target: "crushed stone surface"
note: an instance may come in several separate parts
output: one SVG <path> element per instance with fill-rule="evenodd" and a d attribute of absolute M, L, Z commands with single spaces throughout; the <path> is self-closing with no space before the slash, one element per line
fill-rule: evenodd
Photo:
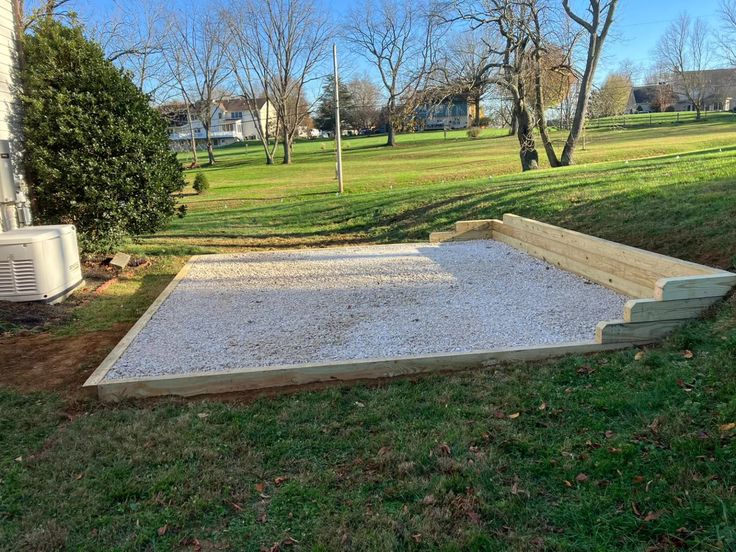
<path fill-rule="evenodd" d="M 195 372 L 211 372 L 242 368 L 457 352 L 591 340 L 598 321 L 621 318 L 626 297 L 545 263 L 500 242 L 482 240 L 439 244 L 401 244 L 213 255 L 197 258 L 185 276 L 105 377 L 111 379 Z"/>

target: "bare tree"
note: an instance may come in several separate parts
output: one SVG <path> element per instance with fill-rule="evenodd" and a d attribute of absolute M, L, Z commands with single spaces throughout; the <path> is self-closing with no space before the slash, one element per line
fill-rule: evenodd
<path fill-rule="evenodd" d="M 244 25 L 251 25 L 255 30 L 250 35 L 257 43 L 243 46 L 258 49 L 246 63 L 250 64 L 250 70 L 255 71 L 256 64 L 263 74 L 254 78 L 264 79 L 264 87 L 275 106 L 284 151 L 283 164 L 291 164 L 293 141 L 300 127 L 308 117 L 311 106 L 306 100 L 306 92 L 310 83 L 322 78 L 327 71 L 323 66 L 329 51 L 329 43 L 333 33 L 325 14 L 312 0 L 264 0 L 250 3 L 246 11 L 251 20 L 240 22 Z M 239 77 L 246 78 L 242 62 Z"/>
<path fill-rule="evenodd" d="M 487 65 L 491 54 L 485 46 L 487 40 L 483 40 L 479 31 L 471 32 L 463 34 L 453 40 L 449 48 L 447 59 L 449 79 L 461 93 L 467 94 L 474 106 L 474 125 L 480 127 L 481 102 L 492 86 L 493 82 L 487 70 Z"/>
<path fill-rule="evenodd" d="M 258 12 L 262 7 L 261 3 L 256 3 L 249 0 L 233 0 L 226 9 L 222 11 L 221 17 L 232 36 L 232 41 L 228 52 L 228 56 L 236 83 L 246 103 L 248 112 L 256 127 L 256 134 L 263 147 L 266 163 L 270 165 L 274 163 L 274 155 L 278 142 L 275 135 L 279 128 L 278 116 L 273 106 L 271 86 L 275 56 L 268 36 L 270 29 L 253 24 L 260 16 Z M 258 100 L 259 96 L 264 100 L 265 112 L 264 118 Z"/>
<path fill-rule="evenodd" d="M 524 77 L 525 69 L 531 64 L 534 45 L 531 33 L 533 0 L 524 1 L 510 0 L 470 0 L 455 4 L 456 16 L 450 21 L 465 21 L 469 23 L 472 30 L 485 29 L 481 37 L 487 53 L 487 61 L 481 69 L 488 77 L 490 83 L 496 85 L 509 100 L 520 149 L 520 160 L 523 171 L 538 169 L 539 160 L 534 132 L 537 122 L 535 118 L 534 102 L 528 100 L 533 97 L 531 85 Z"/>
<path fill-rule="evenodd" d="M 379 88 L 366 76 L 355 78 L 348 82 L 346 86 L 352 97 L 353 108 L 354 110 L 353 117 L 356 128 L 371 128 L 375 126 L 378 120 L 381 100 Z"/>
<path fill-rule="evenodd" d="M 596 71 L 604 44 L 614 21 L 618 0 L 588 0 L 588 8 L 589 18 L 587 19 L 577 14 L 569 5 L 569 0 L 563 0 L 562 5 L 569 18 L 583 29 L 588 38 L 585 67 L 580 78 L 580 83 L 575 111 L 570 132 L 566 141 L 560 161 L 563 166 L 573 165 L 575 150 L 583 131 L 591 93 Z"/>
<path fill-rule="evenodd" d="M 55 17 L 62 18 L 70 18 L 73 13 L 64 7 L 72 1 L 70 0 L 13 0 L 13 6 L 16 22 L 16 29 L 18 36 L 22 36 L 24 32 L 33 26 L 36 21 L 43 18 Z"/>
<path fill-rule="evenodd" d="M 213 110 L 225 94 L 224 85 L 230 74 L 230 70 L 226 54 L 229 44 L 229 33 L 222 33 L 222 25 L 215 15 L 206 9 L 200 9 L 192 6 L 183 11 L 172 13 L 165 52 L 168 66 L 188 107 L 189 115 L 194 115 L 200 122 L 204 131 L 209 163 L 215 165 L 212 137 L 212 120 Z"/>
<path fill-rule="evenodd" d="M 686 13 L 682 13 L 678 19 L 671 24 L 659 40 L 656 49 L 657 58 L 660 65 L 671 73 L 675 80 L 675 87 L 680 89 L 687 98 L 696 112 L 696 119 L 700 119 L 709 88 L 707 73 L 711 59 L 710 34 L 706 23 L 699 18 L 694 20 Z"/>
<path fill-rule="evenodd" d="M 412 106 L 400 105 L 414 102 L 418 96 L 418 92 L 423 88 L 433 67 L 437 26 L 437 20 L 419 3 L 408 0 L 365 0 L 351 11 L 346 27 L 346 37 L 356 53 L 376 67 L 385 95 L 385 108 L 387 119 L 387 146 L 396 146 L 396 127 L 402 112 L 413 111 Z"/>
<path fill-rule="evenodd" d="M 718 42 L 726 58 L 731 66 L 736 66 L 736 0 L 721 0 L 719 6 L 719 14 L 721 17 L 721 31 L 718 35 Z"/>
<path fill-rule="evenodd" d="M 94 39 L 101 44 L 109 59 L 128 73 L 140 90 L 150 95 L 153 101 L 158 104 L 166 100 L 172 88 L 172 77 L 164 57 L 165 37 L 167 30 L 167 14 L 162 3 L 151 0 L 131 0 L 119 6 L 119 10 L 98 29 L 94 33 Z"/>

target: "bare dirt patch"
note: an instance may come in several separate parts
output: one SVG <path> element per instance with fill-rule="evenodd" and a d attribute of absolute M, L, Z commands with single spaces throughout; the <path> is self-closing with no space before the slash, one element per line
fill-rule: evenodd
<path fill-rule="evenodd" d="M 14 335 L 0 340 L 0 385 L 9 386 L 22 392 L 43 391 L 56 391 L 70 398 L 82 397 L 81 387 L 86 379 L 125 334 L 130 326 L 121 324 L 112 330 L 95 332 L 89 332 L 74 336 L 57 336 L 47 333 Z"/>

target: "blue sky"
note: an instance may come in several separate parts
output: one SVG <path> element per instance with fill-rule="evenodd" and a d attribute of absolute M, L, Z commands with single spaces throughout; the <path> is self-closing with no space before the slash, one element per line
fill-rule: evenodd
<path fill-rule="evenodd" d="M 650 65 L 651 55 L 658 39 L 668 25 L 684 11 L 688 12 L 691 16 L 704 18 L 710 26 L 717 28 L 719 23 L 718 10 L 718 0 L 641 0 L 621 0 L 613 33 L 606 45 L 597 79 L 603 79 L 606 73 L 617 68 L 623 60 L 628 60 L 645 68 Z M 85 20 L 104 17 L 106 13 L 113 11 L 115 4 L 114 0 L 74 0 L 75 8 Z M 352 2 L 351 0 L 322 0 L 336 15 L 336 19 L 340 19 Z M 584 6 L 588 0 L 572 0 L 572 6 Z M 364 69 L 351 63 L 353 69 L 363 73 Z M 177 0 L 169 0 L 169 5 L 177 2 Z"/>

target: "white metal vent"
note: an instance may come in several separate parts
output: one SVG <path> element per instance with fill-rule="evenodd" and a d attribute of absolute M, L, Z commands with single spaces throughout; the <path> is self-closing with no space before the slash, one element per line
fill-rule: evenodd
<path fill-rule="evenodd" d="M 0 261 L 0 295 L 10 295 L 14 293 L 13 277 L 11 261 L 7 260 L 2 260 L 4 261 Z"/>
<path fill-rule="evenodd" d="M 17 293 L 27 294 L 36 293 L 37 289 L 34 262 L 32 259 L 26 259 L 24 260 L 15 260 L 11 261 L 13 266 L 13 272 L 15 284 L 15 289 Z"/>
<path fill-rule="evenodd" d="M 6 260 L 0 261 L 0 295 L 29 294 L 37 293 L 37 287 L 34 263 L 30 258 L 25 260 Z"/>

